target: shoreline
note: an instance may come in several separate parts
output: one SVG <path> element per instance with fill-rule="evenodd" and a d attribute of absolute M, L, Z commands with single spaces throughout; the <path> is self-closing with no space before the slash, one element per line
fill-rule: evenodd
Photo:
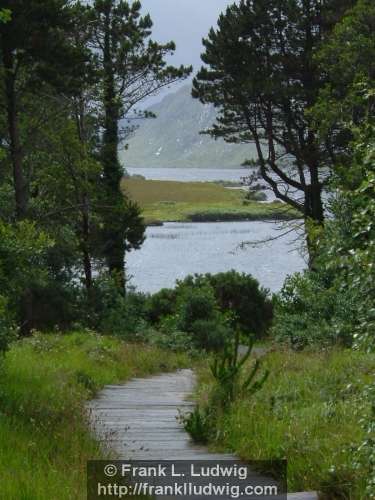
<path fill-rule="evenodd" d="M 247 199 L 244 190 L 238 189 L 231 189 L 212 182 L 189 182 L 159 181 L 132 178 L 123 180 L 122 187 L 125 194 L 138 203 L 141 208 L 146 225 L 161 225 L 166 222 L 225 222 L 248 221 L 287 221 L 299 219 L 301 214 L 279 201 L 266 202 Z"/>
<path fill-rule="evenodd" d="M 274 213 L 268 216 L 264 215 L 242 216 L 237 217 L 232 214 L 222 214 L 222 216 L 216 217 L 212 217 L 197 213 L 183 219 L 179 218 L 167 220 L 154 220 L 145 218 L 147 227 L 161 227 L 169 223 L 215 223 L 238 222 L 290 222 L 297 221 L 301 219 L 294 214 L 287 215 Z"/>

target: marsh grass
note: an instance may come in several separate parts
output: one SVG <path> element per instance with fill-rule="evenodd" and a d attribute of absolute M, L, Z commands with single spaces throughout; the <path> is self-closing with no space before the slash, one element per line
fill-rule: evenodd
<path fill-rule="evenodd" d="M 150 224 L 158 222 L 200 222 L 223 221 L 252 220 L 282 220 L 295 219 L 298 215 L 292 210 L 280 203 L 271 203 L 249 202 L 245 205 L 244 203 L 246 191 L 229 189 L 211 182 L 183 182 L 146 180 L 131 178 L 123 181 L 122 186 L 125 192 L 129 194 L 131 198 L 138 202 L 142 208 L 146 223 Z"/>
<path fill-rule="evenodd" d="M 218 412 L 216 417 L 217 427 L 213 447 L 219 450 L 232 450 L 242 458 L 247 460 L 286 458 L 288 462 L 288 491 L 318 490 L 324 492 L 326 499 L 368 500 L 364 492 L 364 470 L 353 468 L 353 450 L 362 440 L 364 434 L 359 420 L 370 410 L 370 403 L 364 400 L 362 390 L 365 385 L 373 383 L 375 375 L 375 356 L 347 350 L 337 350 L 332 352 L 311 352 L 297 353 L 286 351 L 269 353 L 263 360 L 262 366 L 270 371 L 270 376 L 263 388 L 251 398 L 243 398 L 232 406 L 228 412 Z M 198 400 L 201 404 L 209 404 L 207 396 L 214 384 L 207 367 L 200 370 Z"/>
<path fill-rule="evenodd" d="M 14 345 L 2 364 L 0 384 L 0 497 L 9 500 L 62 500 L 86 498 L 86 464 L 88 459 L 105 458 L 105 453 L 90 434 L 85 404 L 103 385 L 127 380 L 131 377 L 172 370 L 189 365 L 186 356 L 137 345 L 127 345 L 109 337 L 100 337 L 92 333 L 83 332 L 66 335 L 39 335 Z"/>

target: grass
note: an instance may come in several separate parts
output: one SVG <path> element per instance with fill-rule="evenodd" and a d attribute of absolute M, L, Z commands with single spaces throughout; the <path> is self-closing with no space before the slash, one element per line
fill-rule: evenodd
<path fill-rule="evenodd" d="M 244 204 L 245 191 L 236 189 L 229 189 L 216 183 L 204 182 L 184 182 L 145 180 L 133 178 L 123 180 L 122 186 L 124 191 L 141 206 L 147 224 L 167 222 L 188 222 L 254 220 L 276 219 L 281 220 L 294 219 L 298 217 L 297 213 L 280 203 L 269 203 L 251 202 Z"/>
<path fill-rule="evenodd" d="M 368 402 L 363 400 L 362 389 L 367 384 L 373 383 L 375 372 L 375 356 L 344 350 L 316 353 L 310 352 L 298 353 L 287 351 L 269 353 L 263 360 L 264 367 L 270 369 L 271 375 L 262 390 L 251 398 L 238 401 L 228 412 L 218 416 L 216 440 L 212 445 L 215 449 L 235 451 L 242 459 L 248 460 L 286 458 L 288 462 L 288 490 L 292 491 L 320 490 L 325 494 L 324 498 L 331 500 L 335 498 L 359 500 L 368 500 L 364 492 L 364 477 L 368 472 L 364 469 L 353 469 L 352 447 L 362 442 L 363 432 L 360 422 L 361 416 L 370 410 Z M 201 369 L 198 398 L 203 406 L 208 404 L 208 395 L 213 382 L 209 370 Z"/>
<path fill-rule="evenodd" d="M 83 332 L 66 335 L 39 335 L 14 345 L 1 366 L 0 389 L 0 466 L 1 490 L 0 497 L 9 500 L 66 500 L 86 498 L 86 464 L 89 459 L 105 458 L 104 453 L 90 434 L 84 407 L 86 400 L 92 397 L 105 384 L 120 382 L 135 376 L 170 370 L 189 365 L 186 356 L 138 345 L 127 345 L 113 338 Z"/>

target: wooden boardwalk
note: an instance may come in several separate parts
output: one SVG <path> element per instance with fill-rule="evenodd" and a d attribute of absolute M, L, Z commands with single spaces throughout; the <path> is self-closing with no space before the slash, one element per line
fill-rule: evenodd
<path fill-rule="evenodd" d="M 184 430 L 178 419 L 179 412 L 189 412 L 194 405 L 187 400 L 193 389 L 195 380 L 192 370 L 181 370 L 172 374 L 165 374 L 143 379 L 134 379 L 123 385 L 107 386 L 100 394 L 98 398 L 89 404 L 90 413 L 94 430 L 99 439 L 108 447 L 113 450 L 118 459 L 150 461 L 155 460 L 200 460 L 207 461 L 236 460 L 235 455 L 227 454 L 210 453 L 205 447 L 195 445 Z M 291 500 L 316 500 L 318 495 L 311 493 L 301 493 L 287 496 Z M 254 474 L 254 478 L 261 484 L 268 484 L 269 480 Z"/>

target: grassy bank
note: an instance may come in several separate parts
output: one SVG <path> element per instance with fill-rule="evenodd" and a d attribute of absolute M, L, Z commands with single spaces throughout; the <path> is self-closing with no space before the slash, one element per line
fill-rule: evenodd
<path fill-rule="evenodd" d="M 66 336 L 58 335 L 38 336 L 15 345 L 8 354 L 1 368 L 0 389 L 0 476 L 1 480 L 0 497 L 9 500 L 66 500 L 86 498 L 86 463 L 88 459 L 99 458 L 103 456 L 97 444 L 90 435 L 84 410 L 85 401 L 93 396 L 97 390 L 106 384 L 124 381 L 134 376 L 175 369 L 188 364 L 186 357 L 152 348 L 124 344 L 115 339 L 86 333 L 75 333 Z"/>
<path fill-rule="evenodd" d="M 136 200 L 142 208 L 145 219 L 148 224 L 160 222 L 188 222 L 252 220 L 286 220 L 296 218 L 296 213 L 280 203 L 271 203 L 251 202 L 244 204 L 245 193 L 243 190 L 231 189 L 211 182 L 185 182 L 145 180 L 134 178 L 124 180 L 122 186 L 132 199 Z"/>
<path fill-rule="evenodd" d="M 339 351 L 316 353 L 273 352 L 264 357 L 264 367 L 270 370 L 271 376 L 260 392 L 248 399 L 243 399 L 235 403 L 228 413 L 218 417 L 216 441 L 212 444 L 214 448 L 235 451 L 242 459 L 261 459 L 284 458 L 288 459 L 288 491 L 318 490 L 325 493 L 325 498 L 331 500 L 335 498 L 355 500 L 367 500 L 363 487 L 363 480 L 368 471 L 363 468 L 354 469 L 352 446 L 360 444 L 364 433 L 360 424 L 360 417 L 370 410 L 368 402 L 363 400 L 362 391 L 365 384 L 373 383 L 375 372 L 375 356 L 349 351 Z M 201 369 L 198 399 L 206 404 L 212 380 L 208 369 Z"/>

